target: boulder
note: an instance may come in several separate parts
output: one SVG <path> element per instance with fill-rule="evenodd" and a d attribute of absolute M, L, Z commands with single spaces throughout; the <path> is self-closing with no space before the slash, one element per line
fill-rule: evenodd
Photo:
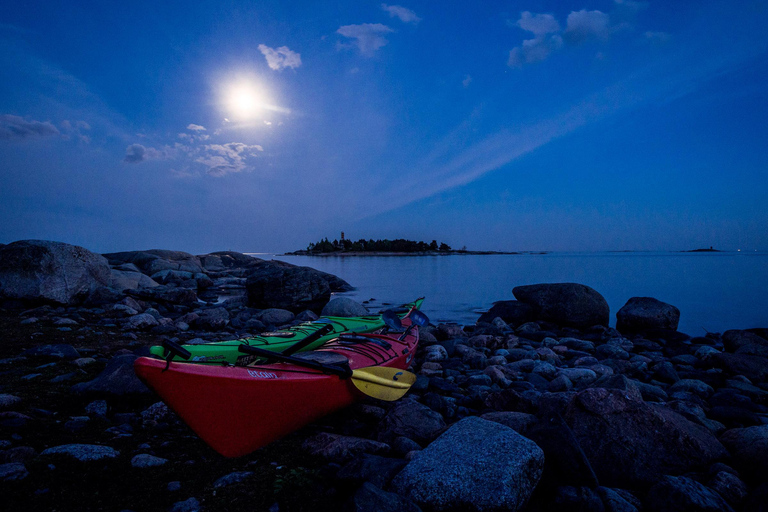
<path fill-rule="evenodd" d="M 255 319 L 266 325 L 280 326 L 292 322 L 295 317 L 292 312 L 284 309 L 274 308 L 268 308 L 256 314 Z"/>
<path fill-rule="evenodd" d="M 196 328 L 209 331 L 217 331 L 222 329 L 228 325 L 230 320 L 229 312 L 224 307 L 218 307 L 214 308 L 210 308 L 199 311 L 197 319 L 195 319 L 194 324 Z"/>
<path fill-rule="evenodd" d="M 188 253 L 180 251 L 162 250 L 149 250 L 145 251 L 131 251 L 116 253 L 103 254 L 113 266 L 128 263 L 132 263 L 138 267 L 144 274 L 151 275 L 164 270 L 173 270 L 190 272 L 195 273 L 203 271 L 199 258 Z"/>
<path fill-rule="evenodd" d="M 368 512 L 372 511 L 381 512 L 421 512 L 420 508 L 412 502 L 396 494 L 384 491 L 375 485 L 367 482 L 365 482 L 348 501 L 344 510 L 350 512 Z"/>
<path fill-rule="evenodd" d="M 120 270 L 112 268 L 109 286 L 115 290 L 121 292 L 128 290 L 135 290 L 141 288 L 150 288 L 159 286 L 158 283 L 146 275 L 138 271 Z"/>
<path fill-rule="evenodd" d="M 320 433 L 304 441 L 302 448 L 309 453 L 336 462 L 345 462 L 350 460 L 363 453 L 378 454 L 387 454 L 390 450 L 390 446 L 387 444 L 367 439 L 328 433 Z"/>
<path fill-rule="evenodd" d="M 616 314 L 617 319 L 616 330 L 625 333 L 646 331 L 652 329 L 665 329 L 676 331 L 678 326 L 680 315 L 679 308 L 650 297 L 632 297 L 627 302 Z"/>
<path fill-rule="evenodd" d="M 720 440 L 732 454 L 736 467 L 746 475 L 768 475 L 768 425 L 761 425 L 744 428 L 734 428 L 723 433 Z"/>
<path fill-rule="evenodd" d="M 477 321 L 479 323 L 492 323 L 495 318 L 500 318 L 505 322 L 514 326 L 518 326 L 533 320 L 534 316 L 533 308 L 528 304 L 514 300 L 508 300 L 495 302 L 493 306 L 485 313 L 483 313 Z"/>
<path fill-rule="evenodd" d="M 754 382 L 762 382 L 768 379 L 768 358 L 755 355 L 743 354 L 720 353 L 712 355 L 711 358 L 715 365 L 721 368 L 730 374 L 737 375 L 742 375 Z"/>
<path fill-rule="evenodd" d="M 49 448 L 40 453 L 41 457 L 52 456 L 58 456 L 73 459 L 82 462 L 92 462 L 107 459 L 114 459 L 119 455 L 119 451 L 107 446 L 83 444 L 69 444 Z"/>
<path fill-rule="evenodd" d="M 768 347 L 768 340 L 752 332 L 744 330 L 728 330 L 722 334 L 722 339 L 725 350 L 729 352 L 736 352 L 742 347 L 750 345 L 763 346 Z"/>
<path fill-rule="evenodd" d="M 110 285 L 111 270 L 106 259 L 81 247 L 59 242 L 34 240 L 26 240 L 11 243 L 0 248 L 0 299 L 9 299 L 32 303 L 55 303 L 68 305 L 81 303 L 99 289 Z"/>
<path fill-rule="evenodd" d="M 132 354 L 124 354 L 113 357 L 102 372 L 93 380 L 77 384 L 72 387 L 72 390 L 77 393 L 90 393 L 111 396 L 121 396 L 130 395 L 151 394 L 150 390 L 141 382 L 134 372 L 133 367 L 133 363 L 138 357 Z"/>
<path fill-rule="evenodd" d="M 24 357 L 31 357 L 47 359 L 59 359 L 74 360 L 80 358 L 80 354 L 73 346 L 66 344 L 55 344 L 53 345 L 41 345 L 26 350 L 20 354 Z"/>
<path fill-rule="evenodd" d="M 10 482 L 22 480 L 30 475 L 23 463 L 5 463 L 0 465 L 0 482 Z"/>
<path fill-rule="evenodd" d="M 131 467 L 142 469 L 162 466 L 166 464 L 169 460 L 162 458 L 158 457 L 148 454 L 139 454 L 134 456 L 131 460 Z"/>
<path fill-rule="evenodd" d="M 609 318 L 609 306 L 603 296 L 593 289 L 585 285 L 573 283 L 555 283 L 551 284 L 538 284 L 514 287 L 513 294 L 518 300 L 531 306 L 537 319 L 551 322 L 564 326 L 570 326 L 580 328 L 586 328 L 596 325 L 608 326 Z"/>
<path fill-rule="evenodd" d="M 13 408 L 21 403 L 22 399 L 14 395 L 8 394 L 0 394 L 0 411 L 9 409 Z"/>
<path fill-rule="evenodd" d="M 544 454 L 536 444 L 503 425 L 476 417 L 468 417 L 458 422 L 425 449 L 417 453 L 404 469 L 392 481 L 390 489 L 427 510 L 440 511 L 457 510 L 474 511 L 521 510 L 527 503 L 543 472 Z"/>
<path fill-rule="evenodd" d="M 232 269 L 248 267 L 264 260 L 240 253 L 231 251 L 220 251 L 212 253 L 198 256 L 199 261 L 205 270 L 211 272 L 219 272 Z"/>
<path fill-rule="evenodd" d="M 399 401 L 387 414 L 381 422 L 379 426 L 378 441 L 390 443 L 400 436 L 404 436 L 423 445 L 433 440 L 446 425 L 441 415 L 428 407 L 413 400 Z"/>
<path fill-rule="evenodd" d="M 353 288 L 340 278 L 308 267 L 300 267 L 281 262 L 265 262 L 255 264 L 246 282 L 246 287 L 249 303 L 256 308 L 279 308 L 300 311 L 306 309 L 318 309 L 328 301 L 332 292 L 349 291 Z"/>
<path fill-rule="evenodd" d="M 681 511 L 700 512 L 728 512 L 733 510 L 723 498 L 716 492 L 690 478 L 681 476 L 677 477 L 665 475 L 649 490 L 646 502 L 646 509 L 661 512 L 677 512 Z"/>
<path fill-rule="evenodd" d="M 653 484 L 662 474 L 680 474 L 709 464 L 728 454 L 725 448 L 707 429 L 664 407 L 647 404 L 626 391 L 617 389 L 591 388 L 576 394 L 567 407 L 564 418 L 593 468 L 601 484 L 613 487 L 631 487 Z"/>
<path fill-rule="evenodd" d="M 361 316 L 365 316 L 369 314 L 368 310 L 361 304 L 347 297 L 337 297 L 330 300 L 323 308 L 321 312 L 321 316 L 354 317 Z"/>

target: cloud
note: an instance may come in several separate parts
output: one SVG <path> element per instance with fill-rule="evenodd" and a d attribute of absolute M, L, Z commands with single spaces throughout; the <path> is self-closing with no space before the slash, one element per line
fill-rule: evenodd
<path fill-rule="evenodd" d="M 589 39 L 596 38 L 603 40 L 607 40 L 610 36 L 611 32 L 609 15 L 598 10 L 590 11 L 582 10 L 572 12 L 568 15 L 566 28 L 563 35 L 569 42 L 578 43 Z"/>
<path fill-rule="evenodd" d="M 124 163 L 134 164 L 150 160 L 155 160 L 166 159 L 171 156 L 166 148 L 165 150 L 160 150 L 150 147 L 146 147 L 140 144 L 131 144 L 126 149 L 126 154 L 123 160 Z"/>
<path fill-rule="evenodd" d="M 36 138 L 61 135 L 61 132 L 51 123 L 47 121 L 43 122 L 33 120 L 28 121 L 21 117 L 8 114 L 4 114 L 0 116 L 0 140 L 23 139 Z"/>
<path fill-rule="evenodd" d="M 288 67 L 295 69 L 301 66 L 301 58 L 299 53 L 290 50 L 286 45 L 275 49 L 262 44 L 257 47 L 265 57 L 270 68 L 278 71 Z"/>
<path fill-rule="evenodd" d="M 258 152 L 263 152 L 263 147 L 259 145 L 249 145 L 241 143 L 229 143 L 225 144 L 214 144 L 204 146 L 203 150 L 201 155 L 194 160 L 206 167 L 206 173 L 212 176 L 221 177 L 230 173 L 242 172 L 248 168 L 247 161 L 250 158 L 256 156 Z"/>
<path fill-rule="evenodd" d="M 381 6 L 382 9 L 390 14 L 390 17 L 395 17 L 399 18 L 402 22 L 407 23 L 418 24 L 422 19 L 416 15 L 414 11 L 401 6 L 393 5 L 392 6 L 382 3 Z"/>
<path fill-rule="evenodd" d="M 203 126 L 190 123 L 186 128 L 187 130 L 199 132 L 202 131 L 206 131 L 206 128 Z"/>
<path fill-rule="evenodd" d="M 462 84 L 464 88 L 468 88 L 472 81 L 472 79 L 471 75 L 467 74 L 464 79 L 463 78 Z"/>
<path fill-rule="evenodd" d="M 555 33 L 560 31 L 560 25 L 552 14 L 533 14 L 528 11 L 521 12 L 521 17 L 516 24 L 522 29 L 533 33 L 538 36 L 550 33 Z"/>
<path fill-rule="evenodd" d="M 510 52 L 508 62 L 509 67 L 520 67 L 525 63 L 532 63 L 545 60 L 552 52 L 558 49 L 562 46 L 563 41 L 560 35 L 555 34 L 522 41 L 522 46 L 513 48 Z"/>
<path fill-rule="evenodd" d="M 354 40 L 353 43 L 359 50 L 361 54 L 368 56 L 372 55 L 378 49 L 388 44 L 388 40 L 382 36 L 395 31 L 388 26 L 381 24 L 375 24 L 365 23 L 367 24 L 349 25 L 341 26 L 336 32 L 343 36 Z M 340 48 L 349 46 L 342 43 L 338 43 Z"/>

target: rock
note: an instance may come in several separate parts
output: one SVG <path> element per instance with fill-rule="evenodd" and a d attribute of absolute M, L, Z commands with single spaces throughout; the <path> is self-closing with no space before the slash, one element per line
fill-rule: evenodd
<path fill-rule="evenodd" d="M 510 411 L 495 411 L 480 415 L 482 419 L 499 423 L 513 429 L 513 430 L 524 436 L 527 430 L 536 423 L 536 418 L 534 415 L 526 413 Z"/>
<path fill-rule="evenodd" d="M 216 489 L 243 482 L 244 481 L 251 477 L 254 473 L 250 471 L 242 471 L 238 472 L 233 472 L 223 476 L 219 478 L 214 482 L 213 487 Z"/>
<path fill-rule="evenodd" d="M 173 504 L 169 510 L 169 512 L 198 512 L 201 510 L 201 506 L 199 502 L 196 498 L 193 497 L 183 501 L 179 501 Z"/>
<path fill-rule="evenodd" d="M 38 455 L 35 449 L 29 446 L 18 446 L 0 452 L 0 463 L 10 463 L 14 462 L 19 463 L 25 463 L 33 459 Z"/>
<path fill-rule="evenodd" d="M 369 314 L 368 310 L 361 304 L 347 297 L 337 297 L 330 300 L 323 308 L 321 312 L 321 316 L 353 317 L 360 316 L 365 316 Z"/>
<path fill-rule="evenodd" d="M 138 357 L 132 354 L 124 354 L 113 357 L 102 372 L 93 380 L 77 384 L 72 387 L 72 390 L 77 393 L 86 393 L 101 394 L 109 396 L 121 396 L 130 395 L 151 394 L 150 390 L 139 380 L 133 370 L 133 363 Z"/>
<path fill-rule="evenodd" d="M 684 392 L 693 393 L 700 397 L 705 399 L 709 397 L 714 393 L 714 389 L 703 381 L 694 379 L 681 379 L 669 388 L 669 393 Z"/>
<path fill-rule="evenodd" d="M 552 505 L 555 510 L 567 510 L 570 512 L 604 512 L 605 510 L 601 497 L 597 492 L 588 487 L 560 486 L 556 490 Z"/>
<path fill-rule="evenodd" d="M 81 247 L 53 241 L 26 240 L 16 242 L 0 247 L 0 298 L 10 299 L 33 303 L 51 302 L 65 305 L 82 303 L 99 288 L 108 286 L 111 278 L 111 270 L 105 258 Z"/>
<path fill-rule="evenodd" d="M 380 423 L 378 433 L 378 441 L 390 443 L 398 436 L 405 436 L 423 445 L 433 440 L 445 426 L 442 416 L 428 407 L 412 400 L 397 402 Z"/>
<path fill-rule="evenodd" d="M 0 482 L 10 482 L 22 480 L 30 475 L 24 464 L 16 462 L 9 463 L 0 464 Z"/>
<path fill-rule="evenodd" d="M 468 417 L 456 423 L 423 451 L 417 453 L 404 469 L 392 480 L 391 487 L 393 491 L 427 509 L 437 511 L 457 510 L 476 511 L 506 510 L 515 511 L 524 508 L 543 472 L 544 456 L 540 448 L 508 427 L 475 417 Z"/>
<path fill-rule="evenodd" d="M 333 461 L 347 461 L 363 453 L 382 454 L 387 454 L 391 447 L 387 444 L 367 439 L 328 433 L 320 433 L 304 441 L 303 445 L 303 449 L 313 455 L 320 456 Z"/>
<path fill-rule="evenodd" d="M 712 359 L 715 364 L 730 374 L 742 375 L 754 382 L 762 382 L 768 379 L 768 358 L 753 355 L 743 354 L 720 353 L 712 356 Z"/>
<path fill-rule="evenodd" d="M 495 302 L 488 312 L 482 314 L 477 322 L 480 323 L 492 323 L 495 318 L 500 318 L 505 322 L 514 326 L 518 326 L 531 321 L 534 319 L 533 308 L 528 304 L 513 300 Z"/>
<path fill-rule="evenodd" d="M 214 308 L 210 308 L 199 311 L 198 318 L 193 322 L 196 328 L 209 331 L 218 331 L 227 326 L 230 320 L 229 312 L 224 307 L 218 307 Z"/>
<path fill-rule="evenodd" d="M 345 511 L 354 512 L 421 512 L 420 508 L 412 502 L 396 494 L 384 491 L 372 483 L 365 482 L 355 493 L 346 504 Z"/>
<path fill-rule="evenodd" d="M 447 351 L 443 346 L 438 344 L 439 345 L 431 345 L 427 347 L 426 346 L 424 359 L 428 362 L 439 362 L 447 360 L 449 356 L 448 355 Z"/>
<path fill-rule="evenodd" d="M 157 402 L 140 413 L 143 428 L 146 428 L 154 426 L 160 423 L 174 423 L 178 418 L 174 412 L 163 402 Z"/>
<path fill-rule="evenodd" d="M 728 330 L 722 334 L 722 339 L 725 350 L 729 352 L 735 352 L 744 346 L 749 345 L 765 346 L 768 347 L 768 340 L 752 332 L 743 330 Z"/>
<path fill-rule="evenodd" d="M 181 490 L 181 482 L 177 481 L 172 481 L 167 484 L 166 489 L 169 492 L 177 492 Z"/>
<path fill-rule="evenodd" d="M 586 328 L 596 325 L 608 326 L 609 316 L 609 307 L 607 301 L 596 291 L 588 286 L 572 283 L 557 283 L 553 284 L 539 284 L 515 287 L 512 292 L 518 300 L 529 305 L 533 308 L 535 317 L 541 320 L 550 321 L 563 326 L 570 326 L 580 328 Z"/>
<path fill-rule="evenodd" d="M 743 428 L 736 428 L 726 431 L 721 435 L 720 440 L 731 453 L 737 468 L 741 470 L 746 475 L 768 475 L 768 425 L 762 425 Z"/>
<path fill-rule="evenodd" d="M 458 338 L 464 338 L 468 336 L 461 326 L 455 323 L 449 323 L 447 324 L 439 324 L 435 335 L 437 340 L 446 340 Z"/>
<path fill-rule="evenodd" d="M 41 452 L 41 456 L 60 456 L 70 458 L 82 462 L 90 462 L 116 458 L 120 453 L 116 450 L 107 446 L 83 444 L 67 444 L 49 448 Z"/>
<path fill-rule="evenodd" d="M 194 273 L 202 272 L 203 269 L 199 258 L 188 253 L 180 251 L 162 250 L 148 250 L 146 251 L 132 251 L 104 254 L 111 264 L 115 266 L 128 263 L 132 263 L 144 273 L 148 275 L 154 274 L 163 270 L 176 270 Z"/>
<path fill-rule="evenodd" d="M 123 328 L 129 330 L 147 330 L 160 324 L 158 322 L 150 313 L 140 313 L 142 314 L 137 314 L 128 318 L 123 325 Z"/>
<path fill-rule="evenodd" d="M 606 512 L 638 512 L 642 507 L 642 503 L 628 492 L 617 489 L 613 489 L 605 487 L 598 487 L 597 491 L 601 498 Z"/>
<path fill-rule="evenodd" d="M 22 357 L 34 357 L 54 359 L 61 359 L 72 360 L 80 358 L 79 352 L 73 347 L 67 344 L 56 344 L 54 345 L 43 345 L 31 348 L 21 353 Z"/>
<path fill-rule="evenodd" d="M 246 286 L 249 303 L 253 306 L 259 308 L 278 308 L 289 309 L 298 311 L 316 308 L 326 303 L 330 298 L 331 292 L 351 291 L 352 287 L 347 283 L 338 277 L 306 267 L 299 267 L 282 262 L 261 262 L 254 265 L 252 273 L 247 277 Z"/>
<path fill-rule="evenodd" d="M 266 325 L 280 326 L 289 323 L 295 319 L 294 314 L 290 311 L 284 309 L 272 308 L 268 308 L 255 315 L 256 319 Z"/>
<path fill-rule="evenodd" d="M 1 411 L 13 408 L 21 403 L 22 399 L 14 395 L 6 394 L 0 394 L 0 411 Z"/>
<path fill-rule="evenodd" d="M 136 269 L 135 271 L 112 268 L 109 283 L 109 287 L 119 292 L 123 292 L 127 290 L 136 290 L 142 288 L 152 288 L 160 285 L 148 276 L 140 272 Z"/>
<path fill-rule="evenodd" d="M 650 297 L 632 297 L 627 302 L 616 314 L 617 320 L 616 329 L 622 333 L 641 332 L 651 329 L 668 329 L 673 331 L 677 330 L 680 314 L 679 308 Z"/>
<path fill-rule="evenodd" d="M 232 251 L 219 251 L 213 253 L 199 256 L 198 259 L 205 270 L 218 272 L 232 269 L 243 268 L 247 268 L 264 260 L 240 253 Z"/>
<path fill-rule="evenodd" d="M 169 460 L 162 458 L 158 457 L 148 454 L 138 454 L 131 459 L 131 466 L 135 468 L 139 468 L 141 469 L 153 467 L 158 467 L 166 464 Z"/>
<path fill-rule="evenodd" d="M 562 375 L 568 378 L 575 386 L 580 387 L 589 385 L 597 379 L 597 375 L 593 370 L 586 368 L 560 368 L 558 371 L 558 375 Z"/>
<path fill-rule="evenodd" d="M 733 511 L 726 501 L 718 494 L 705 486 L 687 477 L 677 477 L 664 475 L 659 482 L 650 488 L 646 501 L 646 509 L 661 512 L 677 512 L 681 511 L 702 512 Z"/>
<path fill-rule="evenodd" d="M 86 413 L 91 414 L 98 417 L 105 418 L 107 414 L 108 410 L 108 403 L 104 400 L 97 400 L 88 404 L 85 408 Z"/>
<path fill-rule="evenodd" d="M 356 485 L 360 485 L 364 482 L 369 482 L 380 488 L 385 488 L 391 480 L 406 464 L 404 460 L 390 458 L 367 454 L 365 454 L 360 457 L 356 458 L 340 469 L 336 475 L 336 479 Z"/>
<path fill-rule="evenodd" d="M 681 473 L 711 463 L 727 454 L 726 450 L 707 429 L 664 407 L 647 404 L 621 390 L 598 388 L 591 388 L 576 394 L 567 408 L 564 417 L 602 484 L 614 487 L 632 487 L 654 482 L 659 475 Z"/>
<path fill-rule="evenodd" d="M 745 483 L 736 475 L 728 471 L 719 471 L 707 482 L 707 486 L 716 492 L 728 502 L 731 506 L 739 506 L 745 499 L 748 493 L 748 489 Z"/>

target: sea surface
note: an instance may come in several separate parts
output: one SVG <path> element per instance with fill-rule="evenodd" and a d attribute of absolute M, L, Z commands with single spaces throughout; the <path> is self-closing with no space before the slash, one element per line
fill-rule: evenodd
<path fill-rule="evenodd" d="M 678 307 L 681 312 L 679 330 L 691 335 L 755 327 L 768 327 L 768 252 L 677 253 L 673 252 L 611 252 L 607 253 L 559 253 L 504 255 L 386 256 L 328 256 L 324 257 L 253 254 L 264 259 L 276 259 L 338 275 L 355 287 L 354 291 L 343 294 L 361 302 L 371 300 L 366 306 L 375 311 L 384 304 L 400 304 L 422 296 L 426 297 L 423 309 L 433 322 L 457 322 L 461 324 L 474 324 L 480 313 L 487 310 L 495 301 L 515 299 L 511 291 L 515 286 L 538 283 L 575 282 L 591 286 L 606 298 L 611 310 L 611 325 L 615 327 L 615 313 L 633 296 L 653 297 Z"/>

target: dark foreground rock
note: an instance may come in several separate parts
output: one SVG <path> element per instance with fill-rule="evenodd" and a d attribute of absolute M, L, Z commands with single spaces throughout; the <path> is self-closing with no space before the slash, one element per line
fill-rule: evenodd
<path fill-rule="evenodd" d="M 438 511 L 459 510 L 475 511 L 520 510 L 525 506 L 543 472 L 544 454 L 536 444 L 503 425 L 478 418 L 467 418 L 458 422 L 424 450 L 418 453 L 408 465 L 392 481 L 392 490 L 426 509 Z"/>
<path fill-rule="evenodd" d="M 105 258 L 84 248 L 59 242 L 35 240 L 17 241 L 0 247 L 0 299 L 18 300 L 28 303 L 44 303 L 73 304 L 83 302 L 99 288 L 108 286 L 111 278 L 111 270 Z"/>
<path fill-rule="evenodd" d="M 662 329 L 677 330 L 680 316 L 679 308 L 650 297 L 633 297 L 616 313 L 617 319 L 616 329 L 622 333 L 641 332 L 654 329 Z"/>
<path fill-rule="evenodd" d="M 246 288 L 249 301 L 253 306 L 261 308 L 278 308 L 299 311 L 306 309 L 315 309 L 328 301 L 332 292 L 348 291 L 352 289 L 350 285 L 338 277 L 306 267 L 298 267 L 280 262 L 274 262 L 270 265 L 263 264 L 256 266 L 249 275 L 246 284 Z"/>
<path fill-rule="evenodd" d="M 567 326 L 585 328 L 597 325 L 607 326 L 609 321 L 609 306 L 603 296 L 593 289 L 584 285 L 573 283 L 555 283 L 553 284 L 538 284 L 514 287 L 513 294 L 518 300 L 531 306 L 536 318 Z"/>

